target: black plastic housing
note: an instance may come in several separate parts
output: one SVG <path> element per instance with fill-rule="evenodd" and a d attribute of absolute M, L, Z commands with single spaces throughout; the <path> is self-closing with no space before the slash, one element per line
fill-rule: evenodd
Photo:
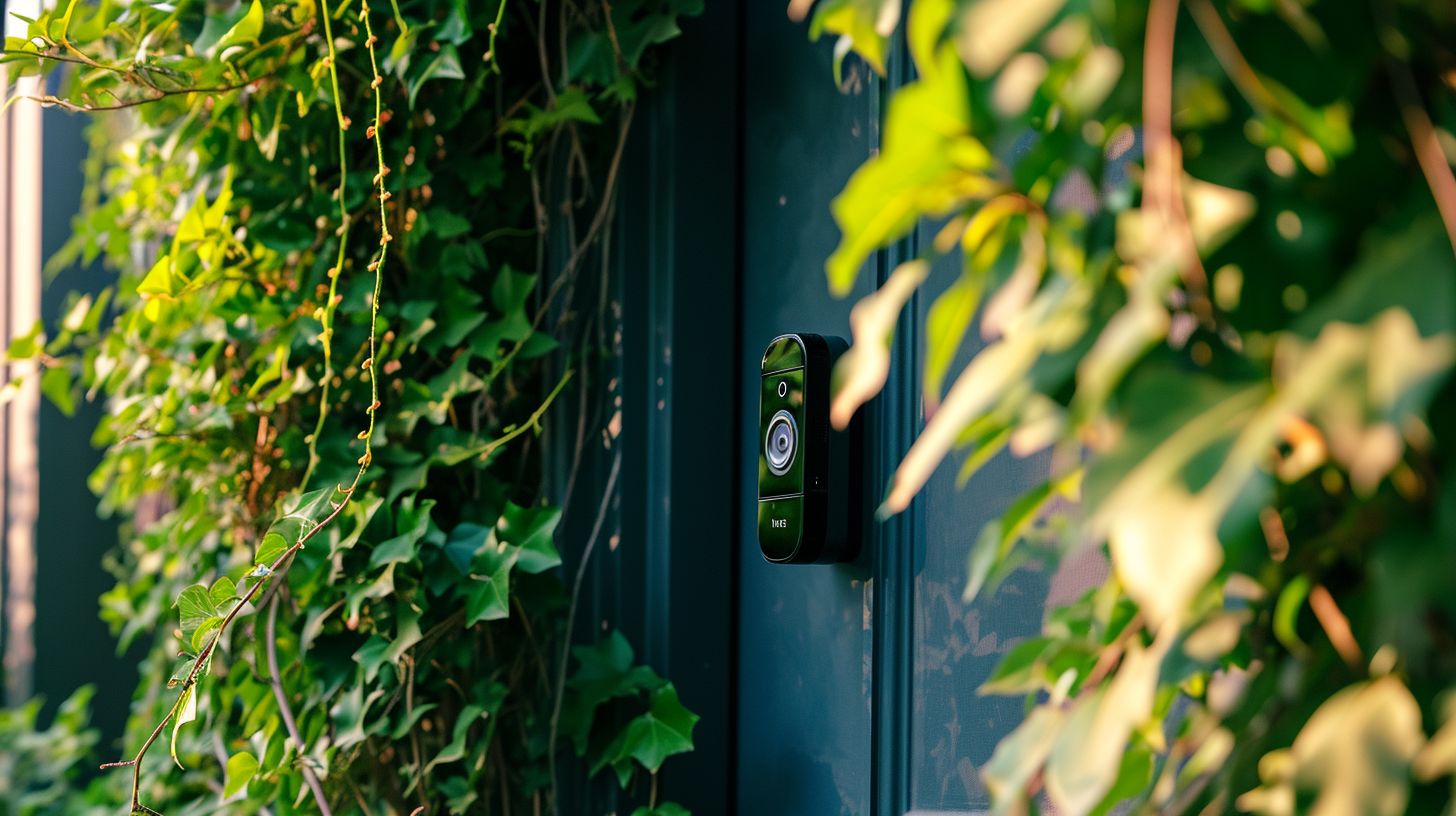
<path fill-rule="evenodd" d="M 829 422 L 830 380 L 834 363 L 848 347 L 844 339 L 810 334 L 785 334 L 771 341 L 760 363 L 761 376 L 758 444 L 758 538 L 764 558 L 772 563 L 821 563 L 853 560 L 859 553 L 858 509 L 852 503 L 859 466 L 857 453 L 858 418 L 846 432 L 834 431 Z M 770 467 L 769 432 L 774 424 L 795 426 L 796 438 L 792 461 L 784 468 Z"/>

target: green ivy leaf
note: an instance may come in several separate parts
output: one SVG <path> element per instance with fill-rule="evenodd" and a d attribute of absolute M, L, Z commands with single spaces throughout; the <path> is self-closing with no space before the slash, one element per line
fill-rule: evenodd
<path fill-rule="evenodd" d="M 257 43 L 261 35 L 264 21 L 264 10 L 259 0 L 252 0 L 246 11 L 237 21 L 208 51 L 209 56 L 214 55 L 224 61 L 228 61 L 245 50 L 244 46 Z"/>
<path fill-rule="evenodd" d="M 6 359 L 11 361 L 32 359 L 45 344 L 44 322 L 38 319 L 26 334 L 17 337 L 12 341 L 6 352 Z"/>
<path fill-rule="evenodd" d="M 521 310 L 536 287 L 537 279 L 536 274 L 517 272 L 507 264 L 498 271 L 491 290 L 491 302 L 501 314 L 510 314 Z"/>
<path fill-rule="evenodd" d="M 46 368 L 41 377 L 41 391 L 65 416 L 70 417 L 75 414 L 76 405 L 71 373 L 64 367 L 51 366 Z"/>
<path fill-rule="evenodd" d="M 228 799 L 245 790 L 248 784 L 256 773 L 259 767 L 258 761 L 251 753 L 241 752 L 231 756 L 227 762 L 225 770 L 225 783 L 222 795 L 223 800 Z"/>
<path fill-rule="evenodd" d="M 479 622 L 503 619 L 510 615 L 510 574 L 520 554 L 519 548 L 508 546 L 504 541 L 493 545 L 487 542 L 475 559 L 474 567 L 469 577 L 472 583 L 467 590 L 466 603 L 466 625 L 471 626 Z"/>
<path fill-rule="evenodd" d="M 268 568 L 287 550 L 300 542 L 324 521 L 345 500 L 345 494 L 335 488 L 324 488 L 300 495 L 287 504 L 282 515 L 271 524 L 260 543 L 254 563 L 257 567 Z"/>
<path fill-rule="evenodd" d="M 555 529 L 561 517 L 560 507 L 545 506 L 527 509 L 508 501 L 500 519 L 490 534 L 520 550 L 517 566 L 523 572 L 537 574 L 559 566 L 562 562 L 553 540 Z"/>
<path fill-rule="evenodd" d="M 989 174 L 995 162 L 989 152 L 971 133 L 970 114 L 964 71 L 952 64 L 898 91 L 889 102 L 883 150 L 859 168 L 832 204 L 832 213 L 843 235 L 838 247 L 825 264 L 831 291 L 841 298 L 850 291 L 862 265 L 872 252 L 904 236 L 923 218 L 941 216 L 975 199 L 991 197 L 1000 186 Z M 955 56 L 946 51 L 951 64 Z"/>
<path fill-rule="evenodd" d="M 178 609 L 180 626 L 185 641 L 190 641 L 194 632 L 210 619 L 216 618 L 218 614 L 217 606 L 213 602 L 207 588 L 200 584 L 186 587 L 179 595 L 174 605 Z"/>
<path fill-rule="evenodd" d="M 425 83 L 433 79 L 464 79 L 465 75 L 461 67 L 456 49 L 453 45 L 446 44 L 440 47 L 415 75 L 409 80 L 408 95 L 410 108 L 415 106 L 417 95 Z"/>
<path fill-rule="evenodd" d="M 429 529 L 431 521 L 430 514 L 435 504 L 434 500 L 425 500 L 416 504 L 417 494 L 406 497 L 402 502 L 396 517 L 396 535 L 376 546 L 372 551 L 369 563 L 371 567 L 379 567 L 387 564 L 406 561 L 414 559 L 418 550 L 418 544 L 425 536 Z"/>
<path fill-rule="evenodd" d="M 172 259 L 170 255 L 162 254 L 143 278 L 137 287 L 137 294 L 144 295 L 175 297 L 182 285 L 173 271 Z"/>
<path fill-rule="evenodd" d="M 622 734 L 618 758 L 632 757 L 651 773 L 656 773 L 668 756 L 689 751 L 693 749 L 692 732 L 699 718 L 682 705 L 674 686 L 670 682 L 653 692 L 650 710 L 631 721 Z"/>
<path fill-rule="evenodd" d="M 220 611 L 225 611 L 225 605 L 238 597 L 236 585 L 228 576 L 220 576 L 209 589 L 209 597 L 214 606 Z"/>
<path fill-rule="evenodd" d="M 632 812 L 631 816 L 691 816 L 690 811 L 678 804 L 671 802 L 663 802 L 653 809 L 646 806 L 639 807 Z"/>
<path fill-rule="evenodd" d="M 900 0 L 824 0 L 816 7 L 810 30 L 810 37 L 816 39 L 825 31 L 841 35 L 836 51 L 834 70 L 836 84 L 842 83 L 842 58 L 851 48 L 880 75 L 884 75 L 889 36 L 894 32 L 900 17 Z"/>

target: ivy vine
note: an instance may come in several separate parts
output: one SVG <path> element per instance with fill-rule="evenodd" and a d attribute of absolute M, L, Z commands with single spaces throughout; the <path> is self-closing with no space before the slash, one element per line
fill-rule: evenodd
<path fill-rule="evenodd" d="M 74 294 L 57 326 L 39 325 L 10 345 L 8 361 L 38 365 L 43 391 L 68 413 L 78 397 L 104 401 L 109 411 L 94 435 L 105 454 L 91 481 L 104 511 L 125 521 L 124 542 L 107 564 L 118 580 L 101 605 L 122 646 L 149 643 L 127 733 L 127 784 L 114 774 L 43 800 L 68 812 L 194 813 L 245 807 L 251 812 L 474 813 L 541 812 L 559 807 L 558 736 L 581 761 L 582 778 L 608 769 L 642 815 L 685 812 L 657 798 L 656 777 L 668 756 L 691 749 L 695 720 L 670 683 L 639 664 L 618 632 L 568 651 L 582 578 L 563 584 L 554 533 L 564 507 L 548 503 L 543 464 L 546 413 L 574 388 L 580 438 L 603 421 L 612 348 L 607 281 L 582 274 L 610 234 L 619 166 L 653 46 L 672 38 L 695 2 L 470 4 L 456 0 L 393 0 L 386 15 L 362 0 L 67 3 L 4 43 L 16 103 L 27 100 L 93 115 L 87 203 L 54 266 L 104 261 L 118 279 L 99 295 Z M 142 765 L 169 727 L 173 772 Z M 592 549 L 613 494 L 613 470 L 581 568 Z M 42 94 L 30 78 L 61 74 L 60 90 Z"/>

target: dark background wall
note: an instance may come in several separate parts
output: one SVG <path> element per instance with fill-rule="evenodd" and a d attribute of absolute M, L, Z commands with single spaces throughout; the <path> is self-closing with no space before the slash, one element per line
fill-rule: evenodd
<path fill-rule="evenodd" d="M 102 556 L 117 543 L 117 525 L 97 517 L 96 502 L 85 481 L 101 457 L 90 445 L 91 434 L 101 414 L 101 406 L 79 401 L 76 415 L 68 418 L 43 398 L 39 416 L 39 514 L 36 533 L 37 558 L 34 689 L 45 696 L 51 710 L 80 685 L 96 684 L 93 721 L 101 730 L 103 752 L 107 753 L 121 734 L 136 680 L 135 663 L 116 656 L 116 642 L 98 616 L 98 597 L 115 583 L 102 567 Z M 71 220 L 80 206 L 86 145 L 84 131 L 88 118 L 48 109 L 43 116 L 43 177 L 42 249 L 45 259 L 57 252 L 71 234 Z M 97 265 L 62 270 L 43 288 L 42 316 L 50 327 L 59 319 L 66 293 L 73 291 L 96 292 L 115 277 Z"/>

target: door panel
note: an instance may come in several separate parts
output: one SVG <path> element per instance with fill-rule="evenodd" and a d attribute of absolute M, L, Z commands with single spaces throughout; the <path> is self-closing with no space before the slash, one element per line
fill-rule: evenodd
<path fill-rule="evenodd" d="M 1049 473 L 1047 456 L 993 458 L 963 489 L 956 486 L 962 455 L 948 457 L 907 512 L 883 524 L 869 523 L 858 565 L 775 566 L 763 561 L 756 540 L 759 356 L 771 338 L 788 331 L 848 336 L 848 311 L 894 265 L 930 241 L 939 225 L 929 225 L 876 257 L 849 299 L 835 301 L 828 293 L 822 264 L 840 239 L 828 208 L 854 170 L 877 146 L 882 83 L 853 58 L 846 61 L 846 91 L 834 91 L 831 44 L 804 42 L 804 28 L 786 21 L 780 4 L 748 4 L 743 70 L 742 325 L 739 355 L 739 542 L 737 813 L 755 816 L 850 814 L 968 814 L 985 812 L 990 803 L 979 774 L 999 741 L 1021 721 L 1022 700 L 977 693 L 1006 651 L 1039 631 L 1048 599 L 1071 600 L 1106 573 L 1097 558 L 1075 558 L 1054 571 L 1032 562 L 1010 575 L 990 600 L 963 603 L 967 556 L 980 530 Z M 932 302 L 959 274 L 960 258 L 944 258 L 901 317 L 889 382 L 865 412 L 865 498 L 860 509 L 867 521 L 891 472 L 923 424 L 920 365 L 925 356 L 922 328 Z M 902 54 L 892 50 L 889 83 L 905 82 Z M 974 326 L 953 372 L 981 346 Z"/>
<path fill-rule="evenodd" d="M 851 299 L 834 300 L 828 294 L 822 264 L 839 239 L 827 205 L 871 149 L 877 129 L 877 83 L 860 79 L 844 94 L 834 92 L 831 43 L 807 44 L 804 29 L 785 20 L 782 4 L 746 4 L 742 287 L 743 318 L 740 363 L 740 505 L 738 811 L 745 814 L 823 816 L 867 813 L 870 793 L 871 595 L 865 571 L 849 566 L 782 566 L 765 563 L 756 541 L 756 487 L 759 356 L 773 337 L 791 331 L 847 336 Z M 869 292 L 873 281 L 870 275 L 855 296 Z"/>

